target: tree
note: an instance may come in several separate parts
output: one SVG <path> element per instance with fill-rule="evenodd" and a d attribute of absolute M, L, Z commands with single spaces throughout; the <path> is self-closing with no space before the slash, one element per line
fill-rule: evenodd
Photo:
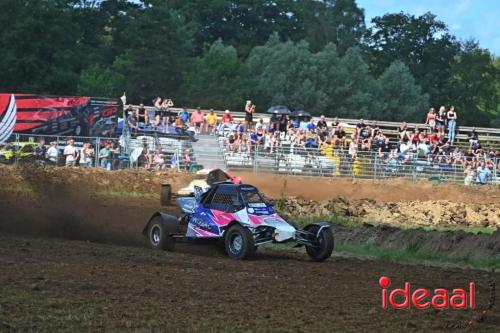
<path fill-rule="evenodd" d="M 48 93 L 55 94 L 69 94 L 75 91 L 78 78 L 78 71 L 80 59 L 76 51 L 77 41 L 80 35 L 79 26 L 72 21 L 68 11 L 62 10 L 59 6 L 58 1 L 42 1 L 30 0 L 24 1 L 6 0 L 0 2 L 0 20 L 4 28 L 0 30 L 0 48 L 2 52 L 2 60 L 0 64 L 0 71 L 2 78 L 0 85 L 0 90 L 16 92 Z"/>
<path fill-rule="evenodd" d="M 184 75 L 184 84 L 181 90 L 185 92 L 180 99 L 187 105 L 199 105 L 221 109 L 230 108 L 235 109 L 240 108 L 243 101 L 249 98 L 252 81 L 246 63 L 238 58 L 236 49 L 231 46 L 224 46 L 221 40 L 218 40 L 207 49 L 202 57 L 195 59 L 193 64 Z"/>
<path fill-rule="evenodd" d="M 94 64 L 82 72 L 79 80 L 77 94 L 85 96 L 119 96 L 120 90 L 124 85 L 125 79 L 122 75 L 120 75 L 116 69 L 116 64 L 114 67 L 108 68 L 101 65 Z"/>
<path fill-rule="evenodd" d="M 493 60 L 493 56 L 485 49 L 481 49 L 475 41 L 468 41 L 463 43 L 460 52 L 455 58 L 451 68 L 451 76 L 449 82 L 450 99 L 449 103 L 454 105 L 458 109 L 459 123 L 464 124 L 480 126 L 488 126 L 490 121 L 500 110 L 500 95 L 498 89 L 498 85 L 500 81 L 500 68 L 495 67 Z"/>
<path fill-rule="evenodd" d="M 304 41 L 297 43 L 290 41 L 284 42 L 280 42 L 278 37 L 275 33 L 265 45 L 256 47 L 252 50 L 247 62 L 251 72 L 256 81 L 256 92 L 258 104 L 262 105 L 266 108 L 272 105 L 281 104 L 287 105 L 293 109 L 310 109 L 316 103 L 317 92 L 315 84 L 317 81 L 317 68 L 314 67 L 312 55 L 308 48 L 308 44 Z"/>
<path fill-rule="evenodd" d="M 354 118 L 372 118 L 378 107 L 376 104 L 376 83 L 369 71 L 368 63 L 364 59 L 361 50 L 356 47 L 347 50 L 346 54 L 342 58 L 339 63 L 338 85 L 329 87 L 333 90 L 331 96 L 334 106 L 334 110 L 337 110 L 339 116 L 344 116 Z"/>
<path fill-rule="evenodd" d="M 152 2 L 143 9 L 129 12 L 129 22 L 118 35 L 119 42 L 123 48 L 119 56 L 115 58 L 115 62 L 119 59 L 118 69 L 120 74 L 125 78 L 124 86 L 119 91 L 126 91 L 131 100 L 147 100 L 159 95 L 174 98 L 181 96 L 179 89 L 182 83 L 182 73 L 190 64 L 189 56 L 192 50 L 193 32 L 185 23 L 185 19 L 177 12 L 172 10 L 163 2 Z"/>
<path fill-rule="evenodd" d="M 378 80 L 379 88 L 379 93 L 378 100 L 380 104 L 380 111 L 376 114 L 374 118 L 390 121 L 407 121 L 422 122 L 425 115 L 425 111 L 428 106 L 428 95 L 422 94 L 421 87 L 417 85 L 407 66 L 400 61 L 394 61 L 385 71 Z"/>
<path fill-rule="evenodd" d="M 406 64 L 415 78 L 418 84 L 422 87 L 423 91 L 429 94 L 433 105 L 439 105 L 448 99 L 449 94 L 447 82 L 451 75 L 451 65 L 459 50 L 459 45 L 453 36 L 449 34 L 446 26 L 443 22 L 436 20 L 436 16 L 430 13 L 419 16 L 405 14 L 401 12 L 396 14 L 387 14 L 381 17 L 375 17 L 372 21 L 373 25 L 368 38 L 368 43 L 371 54 L 371 65 L 374 75 L 381 75 L 394 60 L 399 60 Z"/>
<path fill-rule="evenodd" d="M 348 48 L 359 45 L 366 30 L 364 15 L 363 9 L 359 8 L 354 0 L 326 0 L 324 1 L 300 1 L 292 2 L 291 11 L 296 19 L 294 22 L 296 32 L 289 37 L 296 41 L 303 39 L 308 42 L 312 52 L 319 52 L 329 43 L 334 43 L 337 47 L 339 53 L 343 55 Z"/>
<path fill-rule="evenodd" d="M 278 33 L 284 38 L 293 38 L 297 32 L 297 18 L 293 10 L 295 0 L 269 0 L 259 1 L 247 0 L 243 1 L 219 0 L 195 0 L 191 1 L 177 0 L 170 0 L 169 5 L 183 15 L 196 31 L 195 38 L 195 49 L 197 53 L 201 53 L 205 45 L 209 45 L 217 40 L 222 39 L 224 43 L 235 46 L 240 56 L 246 57 L 253 47 L 264 44 L 269 36 L 274 32 Z"/>

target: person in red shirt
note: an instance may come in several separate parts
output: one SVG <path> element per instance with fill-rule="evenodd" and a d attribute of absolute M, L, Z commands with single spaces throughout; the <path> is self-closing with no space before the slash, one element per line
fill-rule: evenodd
<path fill-rule="evenodd" d="M 219 126 L 218 131 L 219 134 L 223 135 L 224 129 L 229 126 L 230 130 L 233 126 L 234 119 L 232 115 L 229 110 L 225 110 L 225 112 L 222 117 L 222 120 Z"/>

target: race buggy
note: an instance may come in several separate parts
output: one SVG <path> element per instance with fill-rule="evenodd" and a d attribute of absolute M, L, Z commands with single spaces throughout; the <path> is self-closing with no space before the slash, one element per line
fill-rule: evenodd
<path fill-rule="evenodd" d="M 157 212 L 150 218 L 143 231 L 152 248 L 173 251 L 177 239 L 182 238 L 191 240 L 202 239 L 210 239 L 219 240 L 229 257 L 235 259 L 244 259 L 252 257 L 258 246 L 269 243 L 296 242 L 296 247 L 305 246 L 308 256 L 315 261 L 322 261 L 330 257 L 334 246 L 334 238 L 329 224 L 325 222 L 318 222 L 310 224 L 302 229 L 297 229 L 288 223 L 276 213 L 270 202 L 266 201 L 254 186 L 245 184 L 235 184 L 228 181 L 213 184 L 204 192 L 201 187 L 195 186 L 195 196 L 177 198 L 177 203 L 183 211 L 183 215 L 179 217 L 162 212 Z"/>

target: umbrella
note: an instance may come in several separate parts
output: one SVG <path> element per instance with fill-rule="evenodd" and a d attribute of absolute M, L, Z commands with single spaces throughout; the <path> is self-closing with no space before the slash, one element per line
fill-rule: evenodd
<path fill-rule="evenodd" d="M 305 111 L 301 110 L 297 111 L 293 111 L 291 114 L 292 117 L 306 117 L 310 118 L 312 117 L 311 114 Z"/>
<path fill-rule="evenodd" d="M 278 106 L 273 106 L 268 109 L 267 112 L 270 113 L 275 114 L 288 115 L 291 113 L 289 109 L 285 106 L 281 105 L 276 105 Z"/>

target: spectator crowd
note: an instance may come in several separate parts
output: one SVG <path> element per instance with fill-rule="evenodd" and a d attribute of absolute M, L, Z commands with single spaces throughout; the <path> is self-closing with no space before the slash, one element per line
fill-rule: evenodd
<path fill-rule="evenodd" d="M 325 154 L 329 151 L 336 155 L 342 154 L 353 161 L 363 157 L 375 157 L 388 165 L 406 165 L 422 160 L 445 173 L 458 170 L 464 173 L 465 184 L 475 183 L 484 184 L 492 179 L 495 166 L 499 168 L 500 152 L 496 147 L 484 148 L 474 127 L 468 134 L 466 140 L 457 141 L 457 123 L 460 119 L 453 105 L 448 108 L 441 106 L 438 111 L 431 107 L 422 125 L 410 127 L 405 121 L 401 123 L 396 132 L 388 130 L 387 134 L 376 121 L 367 122 L 361 118 L 355 125 L 341 122 L 338 118 L 333 118 L 332 122 L 327 122 L 325 116 L 321 116 L 315 121 L 310 117 L 291 117 L 287 115 L 272 114 L 267 122 L 262 117 L 254 119 L 256 107 L 249 99 L 244 106 L 244 119 L 236 120 L 228 109 L 219 117 L 211 108 L 206 114 L 199 107 L 190 114 L 184 109 L 176 115 L 171 112 L 161 115 L 159 97 L 155 102 L 156 116 L 155 125 L 172 124 L 177 128 L 187 131 L 190 127 L 197 134 L 217 135 L 226 137 L 228 150 L 233 153 L 250 153 L 256 150 L 263 153 L 273 153 L 285 143 L 297 151 L 301 149 Z"/>
<path fill-rule="evenodd" d="M 500 165 L 500 150 L 496 147 L 483 147 L 475 127 L 464 137 L 457 140 L 457 124 L 460 118 L 457 111 L 452 105 L 448 108 L 441 106 L 437 112 L 432 106 L 428 111 L 424 123 L 418 126 L 410 126 L 404 120 L 396 130 L 383 130 L 375 120 L 367 122 L 362 118 L 355 124 L 349 124 L 341 121 L 336 117 L 328 122 L 323 114 L 316 121 L 306 114 L 294 117 L 285 113 L 271 114 L 269 119 L 259 118 L 255 119 L 256 106 L 249 99 L 244 106 L 244 117 L 237 120 L 228 109 L 219 117 L 212 108 L 205 112 L 199 107 L 190 113 L 184 108 L 177 114 L 170 109 L 174 104 L 171 99 L 158 97 L 153 101 L 154 111 L 148 111 L 144 104 L 134 107 L 130 105 L 125 107 L 127 115 L 126 124 L 131 133 L 143 133 L 149 130 L 184 135 L 196 142 L 196 134 L 224 136 L 228 152 L 234 154 L 258 152 L 265 154 L 273 154 L 285 146 L 296 152 L 314 153 L 331 157 L 341 156 L 353 162 L 363 159 L 381 162 L 388 166 L 399 167 L 423 161 L 444 173 L 458 172 L 463 173 L 465 184 L 477 183 L 484 184 L 489 182 Z M 110 170 L 122 167 L 121 147 L 114 140 L 107 140 L 101 143 L 98 150 L 88 141 L 76 147 L 74 140 L 68 140 L 63 148 L 55 140 L 46 145 L 42 139 L 34 149 L 33 156 L 36 161 L 43 164 L 88 167 L 95 166 Z M 181 153 L 169 154 L 157 149 L 152 149 L 145 143 L 138 159 L 139 164 L 148 169 L 160 170 L 181 165 L 188 169 L 194 164 L 192 153 L 188 148 Z"/>

